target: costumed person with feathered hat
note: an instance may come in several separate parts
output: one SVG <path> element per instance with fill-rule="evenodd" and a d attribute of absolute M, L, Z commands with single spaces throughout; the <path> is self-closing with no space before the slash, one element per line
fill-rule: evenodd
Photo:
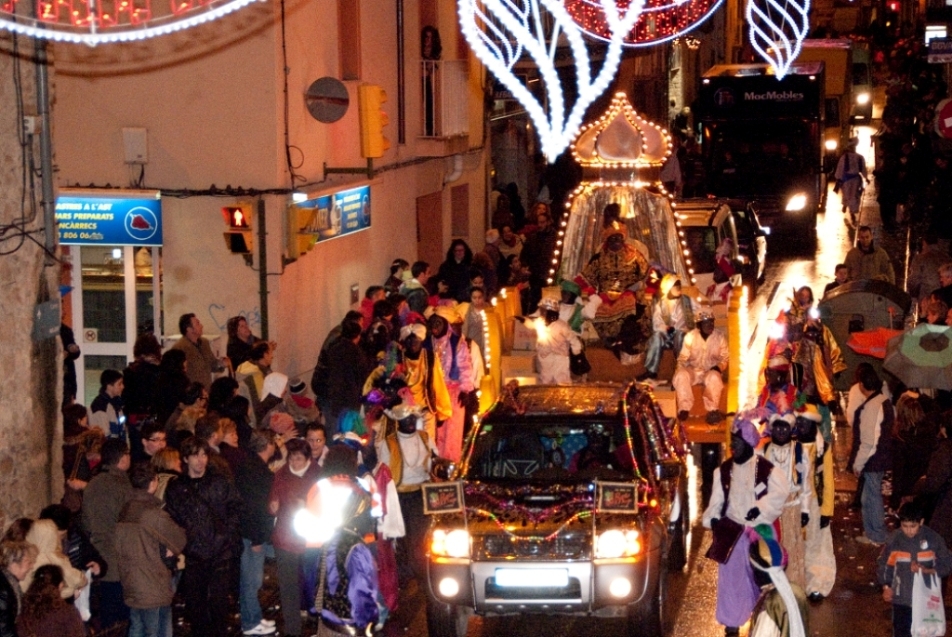
<path fill-rule="evenodd" d="M 628 227 L 614 214 L 610 214 L 608 209 L 619 204 L 609 204 L 605 212 L 606 223 L 602 230 L 600 251 L 593 257 L 574 281 L 579 285 L 584 296 L 589 297 L 596 294 L 601 297 L 602 302 L 596 311 L 593 323 L 599 335 L 606 340 L 617 338 L 625 318 L 637 312 L 637 299 L 633 288 L 643 281 L 648 271 L 648 262 L 645 255 L 628 238 Z"/>
<path fill-rule="evenodd" d="M 784 569 L 787 565 L 787 555 L 775 536 L 773 527 L 766 525 L 759 525 L 755 529 L 759 537 L 750 545 L 749 558 L 755 580 L 762 592 L 752 617 L 749 637 L 804 637 L 810 634 L 808 627 L 808 610 L 805 596 L 801 587 L 788 579 Z"/>
<path fill-rule="evenodd" d="M 761 435 L 756 424 L 760 417 L 758 412 L 742 412 L 736 416 L 732 424 L 730 445 L 732 456 L 716 469 L 710 502 L 702 517 L 702 524 L 713 531 L 714 539 L 706 556 L 719 562 L 717 588 L 716 620 L 725 627 L 726 635 L 737 635 L 740 627 L 747 622 L 759 596 L 759 588 L 754 581 L 748 557 L 749 545 L 758 538 L 753 528 L 760 524 L 773 524 L 781 514 L 790 489 L 787 478 L 762 456 L 755 456 L 754 448 L 760 443 Z"/>
<path fill-rule="evenodd" d="M 331 447 L 325 462 L 323 476 L 308 494 L 308 508 L 295 519 L 295 528 L 310 542 L 318 539 L 323 547 L 318 570 L 318 580 L 313 607 L 319 612 L 322 624 L 335 633 L 370 636 L 380 630 L 387 616 L 380 592 L 377 563 L 371 545 L 375 539 L 375 512 L 379 512 L 370 491 L 357 479 L 357 455 L 349 446 L 341 444 Z"/>

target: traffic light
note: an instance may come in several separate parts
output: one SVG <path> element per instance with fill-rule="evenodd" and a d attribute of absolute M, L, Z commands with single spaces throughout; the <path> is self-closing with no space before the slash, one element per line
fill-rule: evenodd
<path fill-rule="evenodd" d="M 312 208 L 305 208 L 291 204 L 288 208 L 288 240 L 287 244 L 288 258 L 293 260 L 298 258 L 307 252 L 315 245 L 317 237 L 315 226 L 316 209 Z"/>
<path fill-rule="evenodd" d="M 223 234 L 228 250 L 235 254 L 251 254 L 253 250 L 253 237 L 252 220 L 253 208 L 251 203 L 240 203 L 236 205 L 222 207 L 222 214 L 228 228 Z"/>
<path fill-rule="evenodd" d="M 387 125 L 389 121 L 387 114 L 382 110 L 382 106 L 387 100 L 386 93 L 381 86 L 365 84 L 358 87 L 361 148 L 361 155 L 366 158 L 377 158 L 382 157 L 385 151 L 390 147 L 390 143 L 383 133 L 383 127 Z"/>

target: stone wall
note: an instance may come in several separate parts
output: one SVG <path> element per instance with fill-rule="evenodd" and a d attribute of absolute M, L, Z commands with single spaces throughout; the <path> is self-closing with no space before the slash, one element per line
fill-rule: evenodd
<path fill-rule="evenodd" d="M 39 163 L 39 138 L 22 148 L 18 132 L 20 121 L 18 102 L 27 116 L 36 114 L 35 71 L 32 39 L 0 36 L 0 310 L 0 455 L 0 530 L 17 517 L 35 514 L 52 499 L 62 480 L 60 465 L 61 427 L 58 406 L 60 402 L 62 370 L 59 364 L 61 348 L 57 337 L 35 342 L 32 337 L 36 303 L 58 297 L 57 281 L 59 264 L 44 264 L 43 235 L 43 214 L 40 205 L 40 179 L 36 176 L 31 190 L 29 169 L 23 169 L 31 154 L 37 170 Z"/>

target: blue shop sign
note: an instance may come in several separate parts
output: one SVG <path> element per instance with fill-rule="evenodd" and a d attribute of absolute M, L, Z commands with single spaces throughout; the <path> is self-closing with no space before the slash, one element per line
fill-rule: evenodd
<path fill-rule="evenodd" d="M 315 235 L 315 243 L 353 233 L 371 227 L 371 209 L 370 186 L 363 186 L 307 200 L 296 205 L 303 209 L 313 209 L 315 213 L 314 218 L 303 231 Z"/>
<path fill-rule="evenodd" d="M 57 198 L 55 211 L 60 245 L 162 246 L 162 216 L 160 195 L 156 192 L 145 197 L 146 193 L 133 197 L 112 197 L 65 194 Z"/>

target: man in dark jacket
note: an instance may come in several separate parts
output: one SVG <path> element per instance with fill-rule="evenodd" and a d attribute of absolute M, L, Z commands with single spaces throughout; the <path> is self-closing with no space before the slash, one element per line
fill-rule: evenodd
<path fill-rule="evenodd" d="M 115 549 L 118 560 L 117 566 L 126 604 L 130 607 L 130 622 L 129 637 L 170 637 L 172 633 L 172 619 L 171 606 L 174 593 L 169 569 L 163 559 L 172 559 L 183 551 L 186 541 L 185 533 L 162 508 L 163 504 L 154 494 L 158 486 L 158 478 L 153 468 L 146 462 L 134 466 L 129 474 L 134 493 L 121 512 L 116 528 Z"/>
<path fill-rule="evenodd" d="M 359 409 L 362 390 L 368 371 L 362 363 L 362 354 L 358 344 L 361 334 L 359 322 L 344 322 L 341 327 L 341 335 L 328 349 L 326 361 L 326 394 L 320 397 L 328 439 L 339 431 L 338 422 L 341 415 L 347 411 Z"/>
<path fill-rule="evenodd" d="M 166 508 L 174 521 L 185 529 L 187 540 L 185 548 L 186 564 L 179 590 L 185 602 L 185 614 L 191 625 L 191 634 L 212 637 L 225 637 L 228 631 L 228 598 L 231 561 L 238 547 L 238 525 L 241 501 L 237 491 L 227 478 L 207 470 L 209 457 L 208 443 L 193 436 L 183 441 L 180 450 L 182 461 L 187 468 L 184 474 L 170 484 L 166 492 Z"/>
<path fill-rule="evenodd" d="M 258 596 L 262 584 L 265 556 L 264 545 L 270 543 L 271 531 L 274 525 L 274 518 L 268 512 L 269 497 L 274 477 L 267 464 L 275 450 L 274 433 L 269 430 L 257 430 L 252 433 L 247 448 L 249 452 L 238 466 L 236 474 L 237 483 L 242 502 L 242 511 L 240 519 L 240 529 L 243 545 L 240 569 L 240 607 L 242 632 L 246 635 L 267 635 L 275 632 L 274 621 L 264 619 Z"/>
<path fill-rule="evenodd" d="M 541 288 L 546 285 L 557 240 L 557 232 L 549 215 L 544 213 L 537 216 L 538 230 L 528 238 L 522 251 L 520 259 L 524 265 L 528 266 L 530 271 L 531 301 L 530 311 L 534 311 L 541 296 Z"/>
<path fill-rule="evenodd" d="M 85 490 L 82 509 L 82 527 L 88 534 L 93 545 L 105 561 L 108 568 L 98 584 L 100 595 L 100 622 L 103 629 L 121 621 L 129 620 L 129 609 L 124 603 L 114 543 L 116 526 L 123 507 L 132 495 L 132 488 L 127 475 L 130 464 L 129 446 L 123 440 L 111 438 L 104 442 L 101 451 L 101 460 L 104 470 L 90 481 Z"/>

